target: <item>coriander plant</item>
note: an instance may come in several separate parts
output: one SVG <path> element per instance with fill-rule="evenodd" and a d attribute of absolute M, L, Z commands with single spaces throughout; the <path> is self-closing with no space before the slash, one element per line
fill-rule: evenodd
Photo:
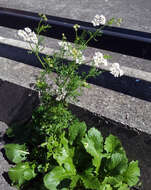
<path fill-rule="evenodd" d="M 93 33 L 86 33 L 85 31 L 79 35 L 78 30 L 81 27 L 77 24 L 73 26 L 75 33 L 75 40 L 73 44 L 67 42 L 66 36 L 63 33 L 62 39 L 59 43 L 60 50 L 56 52 L 52 55 L 40 56 L 39 52 L 43 50 L 41 32 L 51 28 L 46 23 L 47 19 L 45 15 L 41 15 L 41 19 L 35 34 L 31 29 L 27 28 L 18 32 L 19 36 L 30 43 L 31 52 L 35 54 L 43 67 L 43 71 L 37 80 L 36 89 L 39 92 L 40 104 L 33 112 L 31 121 L 22 126 L 12 125 L 7 131 L 8 138 L 12 138 L 13 142 L 9 144 L 5 145 L 5 152 L 7 157 L 15 166 L 9 169 L 8 175 L 13 185 L 19 189 L 38 190 L 83 190 L 87 189 L 98 190 L 128 190 L 139 183 L 140 171 L 138 165 L 138 161 L 133 161 L 129 162 L 125 152 L 120 142 L 116 136 L 109 135 L 105 140 L 99 131 L 93 127 L 88 130 L 85 122 L 80 122 L 71 112 L 68 107 L 69 102 L 77 100 L 77 97 L 81 94 L 83 87 L 88 87 L 86 80 L 90 77 L 94 77 L 101 73 L 97 67 L 101 64 L 108 65 L 107 57 L 100 52 L 96 52 L 92 59 L 90 70 L 79 75 L 78 73 L 80 65 L 85 63 L 86 59 L 83 53 L 86 48 L 89 41 L 96 38 L 97 35 L 102 35 L 101 29 L 105 26 L 102 26 Z M 111 65 L 110 73 L 117 77 L 122 76 L 123 72 L 117 62 Z M 106 18 L 102 15 L 96 15 L 92 22 L 94 26 L 98 26 L 106 24 Z M 115 20 L 111 19 L 107 24 L 110 24 Z M 54 77 L 52 82 L 49 78 Z M 70 61 L 65 61 L 69 58 Z M 55 71 L 55 77 L 53 76 Z"/>

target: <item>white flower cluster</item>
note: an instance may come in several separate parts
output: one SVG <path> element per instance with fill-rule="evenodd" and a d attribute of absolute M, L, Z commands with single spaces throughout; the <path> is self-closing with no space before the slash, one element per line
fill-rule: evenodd
<path fill-rule="evenodd" d="M 102 65 L 107 66 L 108 65 L 107 60 L 107 58 L 106 60 L 101 52 L 95 52 L 95 56 L 94 54 L 93 59 L 96 67 L 97 66 L 98 68 L 99 64 L 104 64 Z"/>
<path fill-rule="evenodd" d="M 18 30 L 18 34 L 20 38 L 21 37 L 24 41 L 31 42 L 35 44 L 39 43 L 38 42 L 38 39 L 35 33 L 36 32 L 34 32 L 29 28 L 27 27 L 23 30 Z"/>
<path fill-rule="evenodd" d="M 73 58 L 73 60 L 74 58 L 77 64 L 81 64 L 85 61 L 85 57 L 82 52 L 83 51 L 78 50 L 74 48 L 72 49 L 71 50 L 71 54 Z"/>
<path fill-rule="evenodd" d="M 110 73 L 113 75 L 115 76 L 113 77 L 119 77 L 123 75 L 124 74 L 123 69 L 122 71 L 118 63 L 113 63 L 110 69 Z"/>
<path fill-rule="evenodd" d="M 77 64 L 81 64 L 85 61 L 85 57 L 82 52 L 82 51 L 77 49 L 71 45 L 71 43 L 65 41 L 62 41 L 58 42 L 58 43 L 61 48 L 63 48 L 64 51 L 66 51 L 66 55 L 72 56 L 72 57 L 75 61 Z"/>
<path fill-rule="evenodd" d="M 71 44 L 69 42 L 63 41 L 62 41 L 58 42 L 58 43 L 61 48 L 63 48 L 63 50 L 68 51 L 70 48 Z"/>
<path fill-rule="evenodd" d="M 86 60 L 84 55 L 82 55 L 76 58 L 76 62 L 77 64 L 81 64 L 84 63 L 85 59 Z"/>
<path fill-rule="evenodd" d="M 59 94 L 57 94 L 56 100 L 59 101 L 64 99 L 67 93 L 67 91 L 63 88 L 62 87 L 62 92 Z"/>
<path fill-rule="evenodd" d="M 93 60 L 95 64 L 96 67 L 99 67 L 100 64 L 104 64 L 102 65 L 106 66 L 108 65 L 107 58 L 106 60 L 101 52 L 95 52 L 95 55 L 93 56 Z M 123 75 L 124 73 L 122 69 L 121 69 L 119 64 L 117 63 L 113 63 L 110 68 L 110 72 L 113 76 L 114 74 L 114 77 L 119 77 Z"/>
<path fill-rule="evenodd" d="M 93 26 L 105 25 L 106 21 L 106 19 L 104 15 L 97 15 L 93 18 L 92 22 Z"/>

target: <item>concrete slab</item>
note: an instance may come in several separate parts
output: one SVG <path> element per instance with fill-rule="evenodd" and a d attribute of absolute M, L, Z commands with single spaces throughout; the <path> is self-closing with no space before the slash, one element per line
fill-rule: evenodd
<path fill-rule="evenodd" d="M 134 1 L 129 0 L 125 1 L 126 0 L 118 0 L 114 1 L 108 0 L 100 0 L 102 1 L 94 0 L 84 0 L 86 1 L 79 0 L 73 1 L 75 0 L 44 0 L 46 1 L 40 0 L 25 0 L 27 1 L 17 0 L 10 1 L 8 0 L 1 0 L 0 5 L 1 7 L 5 7 L 10 8 L 19 9 L 36 12 L 53 15 L 56 16 L 77 19 L 88 22 L 91 21 L 95 14 L 103 14 L 108 18 L 113 18 L 111 17 L 119 18 L 123 18 L 123 24 L 120 26 L 124 27 L 148 32 L 151 32 L 150 20 L 151 2 L 150 0 L 142 1 L 144 0 L 132 0 Z"/>
<path fill-rule="evenodd" d="M 118 18 L 123 18 L 123 22 L 121 25 L 121 27 L 148 32 L 151 32 L 150 20 L 151 2 L 150 0 L 132 0 L 134 1 L 129 0 L 125 1 L 126 0 L 118 0 L 114 1 L 108 0 L 100 0 L 102 1 L 94 0 L 87 0 L 83 1 L 79 0 L 76 1 L 72 0 L 44 0 L 46 1 L 40 0 L 27 0 L 23 2 L 22 0 L 15 0 L 11 1 L 7 0 L 0 0 L 0 6 L 3 7 L 11 8 L 29 11 L 42 13 L 56 16 L 74 19 L 91 22 L 92 18 L 97 14 L 104 14 L 108 19 L 113 17 Z M 150 61 L 137 58 L 131 56 L 127 56 L 115 53 L 108 52 L 103 50 L 104 53 L 108 53 L 113 57 L 112 61 L 119 62 L 121 65 L 136 69 L 142 70 L 147 72 L 151 72 L 151 65 Z M 8 38 L 19 39 L 17 35 L 17 31 L 11 29 L 0 27 L 0 36 Z M 57 41 L 52 39 L 46 38 L 46 46 L 52 48 L 56 48 Z M 93 54 L 93 50 L 91 49 L 91 50 Z"/>

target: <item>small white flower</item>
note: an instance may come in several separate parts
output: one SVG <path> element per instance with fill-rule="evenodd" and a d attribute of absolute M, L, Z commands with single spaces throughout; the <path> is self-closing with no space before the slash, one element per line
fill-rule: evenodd
<path fill-rule="evenodd" d="M 29 37 L 30 41 L 36 44 L 38 43 L 38 39 L 35 33 L 33 32 L 32 31 L 29 35 Z"/>
<path fill-rule="evenodd" d="M 19 30 L 18 33 L 19 37 L 20 37 L 25 41 L 31 42 L 37 44 L 38 43 L 38 39 L 34 31 L 33 33 L 30 28 L 27 27 L 23 30 Z"/>
<path fill-rule="evenodd" d="M 106 60 L 103 56 L 102 61 L 101 63 L 105 66 L 109 65 L 108 64 L 107 59 Z"/>
<path fill-rule="evenodd" d="M 82 64 L 86 59 L 84 55 L 80 55 L 82 56 L 76 58 L 76 63 L 78 64 Z"/>
<path fill-rule="evenodd" d="M 63 88 L 61 93 L 57 95 L 56 100 L 59 101 L 63 100 L 65 97 L 67 93 L 67 91 Z"/>
<path fill-rule="evenodd" d="M 108 64 L 106 59 L 104 59 L 103 54 L 100 52 L 95 52 L 95 56 L 94 54 L 93 59 L 96 67 L 97 65 L 97 67 L 101 64 L 105 65 L 103 66 L 107 66 L 107 64 Z"/>
<path fill-rule="evenodd" d="M 18 36 L 22 38 L 24 38 L 22 39 L 26 41 L 27 37 L 28 37 L 26 32 L 23 30 L 18 30 Z"/>
<path fill-rule="evenodd" d="M 25 32 L 30 33 L 32 32 L 30 28 L 26 27 L 25 29 L 24 27 Z"/>
<path fill-rule="evenodd" d="M 119 77 L 123 75 L 124 73 L 122 69 L 121 71 L 119 64 L 117 63 L 113 63 L 110 69 L 110 73 L 113 75 L 115 76 L 113 77 Z"/>
<path fill-rule="evenodd" d="M 93 26 L 105 25 L 104 24 L 106 23 L 106 19 L 104 15 L 96 15 L 92 21 Z"/>
<path fill-rule="evenodd" d="M 70 49 L 70 55 L 72 56 L 73 60 L 75 60 L 77 64 L 81 64 L 86 60 L 84 55 L 83 55 L 82 51 L 77 49 L 73 47 Z"/>
<path fill-rule="evenodd" d="M 65 50 L 66 51 L 70 50 L 69 49 L 70 43 L 69 43 L 65 41 L 62 41 L 58 42 L 59 46 Z"/>

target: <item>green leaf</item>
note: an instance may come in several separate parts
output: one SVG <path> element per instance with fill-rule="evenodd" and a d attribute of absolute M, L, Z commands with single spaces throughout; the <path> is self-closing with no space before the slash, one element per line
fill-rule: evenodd
<path fill-rule="evenodd" d="M 77 140 L 77 142 L 80 142 L 83 136 L 85 135 L 86 129 L 87 128 L 85 123 L 84 122 L 80 122 L 77 120 L 70 126 L 69 131 L 69 141 L 71 145 L 72 145 L 75 140 Z"/>
<path fill-rule="evenodd" d="M 109 184 L 113 186 L 117 186 L 120 182 L 120 181 L 118 177 L 114 177 L 110 176 L 109 177 L 105 177 L 105 178 L 102 183 L 103 184 Z"/>
<path fill-rule="evenodd" d="M 71 176 L 70 179 L 71 179 L 70 188 L 73 189 L 76 187 L 77 183 L 80 178 L 80 176 L 78 175 L 74 175 L 76 176 Z"/>
<path fill-rule="evenodd" d="M 22 161 L 26 160 L 26 156 L 30 153 L 28 151 L 27 153 L 26 147 L 25 145 L 13 144 L 6 144 L 5 147 L 4 147 L 7 158 L 14 163 L 18 163 Z"/>
<path fill-rule="evenodd" d="M 115 153 L 111 155 L 110 162 L 108 164 L 108 169 L 111 170 L 118 166 L 122 160 L 123 159 L 123 155 L 119 153 Z"/>
<path fill-rule="evenodd" d="M 123 149 L 119 140 L 116 136 L 110 135 L 106 138 L 104 148 L 105 149 L 107 153 L 122 152 L 123 152 Z"/>
<path fill-rule="evenodd" d="M 106 54 L 102 57 L 104 57 L 104 59 L 111 59 L 113 57 L 111 56 Z"/>
<path fill-rule="evenodd" d="M 86 171 L 85 172 L 85 173 L 80 176 L 85 187 L 87 189 L 99 190 L 100 189 L 100 185 L 101 185 L 97 177 L 93 175 L 93 174 Z"/>
<path fill-rule="evenodd" d="M 59 166 L 55 167 L 54 169 L 44 176 L 44 184 L 47 189 L 52 190 L 57 190 L 57 186 L 61 183 L 61 181 L 70 177 L 69 174 L 70 173 L 67 173 L 63 167 Z"/>
<path fill-rule="evenodd" d="M 21 184 L 22 186 L 25 182 L 30 180 L 36 176 L 36 175 L 33 168 L 30 167 L 28 162 L 24 162 L 26 163 L 19 163 L 15 166 L 16 167 L 10 168 L 8 173 L 9 177 L 13 183 L 15 185 L 19 187 L 21 187 Z"/>
<path fill-rule="evenodd" d="M 122 174 L 127 170 L 128 164 L 128 160 L 125 154 L 117 153 L 113 153 L 110 158 L 107 162 L 107 168 L 110 170 L 114 170 L 114 173 L 117 175 Z"/>
<path fill-rule="evenodd" d="M 124 176 L 124 181 L 131 187 L 136 185 L 139 181 L 140 174 L 140 170 L 138 166 L 138 161 L 131 161 L 129 164 L 129 165 L 126 172 Z"/>
<path fill-rule="evenodd" d="M 56 161 L 57 161 L 60 166 L 64 165 L 64 166 L 68 172 L 69 172 L 74 175 L 76 174 L 76 170 L 74 165 L 73 162 L 74 149 L 73 148 L 69 148 L 68 144 L 68 140 L 64 137 L 64 134 L 61 136 L 60 147 L 57 147 L 54 152 L 53 156 Z"/>
<path fill-rule="evenodd" d="M 96 168 L 96 172 L 98 172 L 101 162 L 101 161 L 103 154 L 102 155 L 103 149 L 103 137 L 102 137 L 100 132 L 96 129 L 95 128 L 91 128 L 88 132 L 88 136 L 87 134 L 86 137 L 82 139 L 82 142 L 86 150 L 93 158 L 92 163 L 93 161 L 93 164 Z"/>
<path fill-rule="evenodd" d="M 117 189 L 120 190 L 130 190 L 127 184 L 123 184 Z"/>

